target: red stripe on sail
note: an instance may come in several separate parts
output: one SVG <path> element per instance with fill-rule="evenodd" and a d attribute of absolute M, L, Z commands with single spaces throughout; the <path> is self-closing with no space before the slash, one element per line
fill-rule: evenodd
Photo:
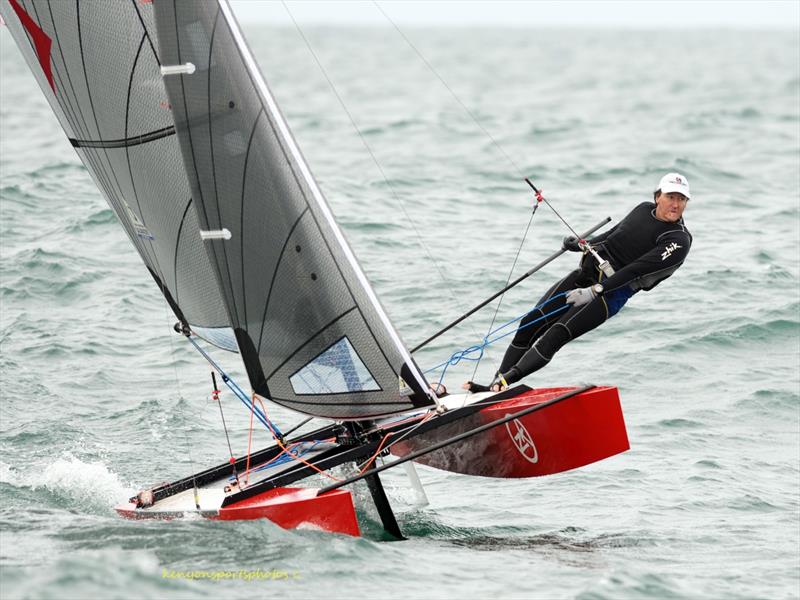
<path fill-rule="evenodd" d="M 9 0 L 10 4 L 20 20 L 23 26 L 29 33 L 33 41 L 37 56 L 45 76 L 50 84 L 51 89 L 55 92 L 55 89 L 51 65 L 50 54 L 52 43 L 51 39 L 38 25 L 22 7 L 18 4 L 17 0 Z"/>

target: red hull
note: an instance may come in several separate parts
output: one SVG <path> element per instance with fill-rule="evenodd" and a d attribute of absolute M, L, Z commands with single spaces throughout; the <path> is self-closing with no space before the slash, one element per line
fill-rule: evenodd
<path fill-rule="evenodd" d="M 199 513 L 202 517 L 214 520 L 248 520 L 266 518 L 284 529 L 291 529 L 308 526 L 332 533 L 361 536 L 351 495 L 348 490 L 335 490 L 318 497 L 316 489 L 296 488 L 285 487 L 272 489 L 252 497 L 215 510 L 204 510 Z M 137 509 L 133 502 L 115 507 L 116 511 L 122 516 L 131 519 L 169 519 L 181 517 L 188 514 L 197 514 L 197 510 L 165 510 Z"/>
<path fill-rule="evenodd" d="M 249 499 L 243 500 L 220 509 L 218 520 L 241 520 L 266 518 L 283 528 L 288 529 L 309 525 L 325 531 L 345 534 L 359 537 L 360 532 L 350 491 L 336 490 L 317 497 L 317 489 L 293 488 L 276 488 Z"/>
<path fill-rule="evenodd" d="M 531 477 L 552 474 L 576 468 L 630 449 L 617 389 L 613 387 L 598 387 L 589 391 L 531 413 L 523 417 L 419 458 L 416 462 L 444 470 L 470 475 L 507 478 Z M 575 388 L 547 388 L 528 391 L 483 409 L 471 416 L 392 446 L 392 453 L 402 456 L 445 439 L 520 411 L 535 404 L 541 404 Z"/>

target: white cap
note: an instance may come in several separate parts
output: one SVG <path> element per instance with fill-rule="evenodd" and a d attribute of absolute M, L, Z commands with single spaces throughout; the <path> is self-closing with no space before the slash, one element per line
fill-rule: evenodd
<path fill-rule="evenodd" d="M 687 179 L 682 174 L 674 173 L 669 173 L 662 177 L 655 191 L 660 191 L 665 194 L 675 192 L 682 194 L 688 199 L 691 199 L 689 184 Z"/>

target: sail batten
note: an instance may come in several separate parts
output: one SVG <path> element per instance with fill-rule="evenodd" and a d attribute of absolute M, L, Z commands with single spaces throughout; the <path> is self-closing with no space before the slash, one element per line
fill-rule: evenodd
<path fill-rule="evenodd" d="M 143 144 L 160 139 L 160 138 L 175 135 L 175 127 L 171 125 L 160 129 L 138 135 L 115 140 L 103 140 L 81 139 L 69 138 L 69 141 L 73 147 L 110 148 L 130 147 Z"/>

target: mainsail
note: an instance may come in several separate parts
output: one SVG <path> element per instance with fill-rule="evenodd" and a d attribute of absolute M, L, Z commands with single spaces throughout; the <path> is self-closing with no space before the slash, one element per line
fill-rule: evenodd
<path fill-rule="evenodd" d="M 303 413 L 337 419 L 364 419 L 431 405 L 434 396 L 384 311 L 339 228 L 257 66 L 226 1 L 120 0 L 98 2 L 27 0 L 0 0 L 0 12 L 73 146 L 113 210 L 178 318 L 198 335 L 219 346 L 240 352 L 254 392 Z"/>
<path fill-rule="evenodd" d="M 162 78 L 151 5 L 135 1 L 83 2 L 76 0 L 0 0 L 0 12 L 70 141 L 128 235 L 178 318 L 211 342 L 235 352 L 236 346 L 214 273 L 200 238 L 198 223 Z"/>
<path fill-rule="evenodd" d="M 253 390 L 273 401 L 307 414 L 344 419 L 368 418 L 432 404 L 427 384 L 390 322 L 340 230 L 248 48 L 227 2 L 156 1 L 154 7 L 164 78 L 201 228 L 209 233 L 205 242 Z"/>

